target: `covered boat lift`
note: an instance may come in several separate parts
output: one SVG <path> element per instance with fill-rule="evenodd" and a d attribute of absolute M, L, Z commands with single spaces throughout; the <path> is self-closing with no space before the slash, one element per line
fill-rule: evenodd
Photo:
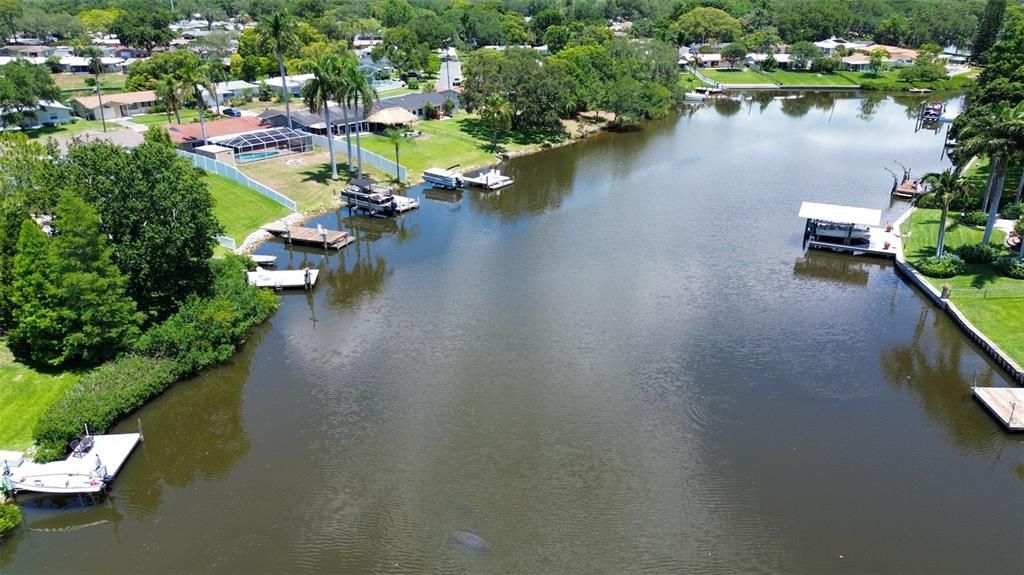
<path fill-rule="evenodd" d="M 811 202 L 802 202 L 798 216 L 807 220 L 804 235 L 804 244 L 810 247 L 848 253 L 879 255 L 887 257 L 895 257 L 901 242 L 898 230 L 893 230 L 891 226 L 881 227 L 881 210 Z"/>

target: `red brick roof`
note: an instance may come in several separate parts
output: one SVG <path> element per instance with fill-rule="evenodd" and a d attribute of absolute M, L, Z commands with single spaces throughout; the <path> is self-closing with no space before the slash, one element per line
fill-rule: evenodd
<path fill-rule="evenodd" d="M 268 127 L 258 117 L 240 117 L 209 120 L 205 122 L 207 138 L 252 131 Z M 197 121 L 190 124 L 171 124 L 168 128 L 171 139 L 176 143 L 202 140 L 202 129 L 201 124 Z"/>

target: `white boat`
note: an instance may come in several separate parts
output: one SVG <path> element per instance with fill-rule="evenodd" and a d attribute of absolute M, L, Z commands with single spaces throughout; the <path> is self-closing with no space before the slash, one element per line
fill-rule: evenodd
<path fill-rule="evenodd" d="M 354 179 L 351 184 L 343 189 L 340 195 L 347 202 L 350 207 L 362 210 L 372 215 L 380 214 L 389 216 L 396 214 L 397 206 L 394 195 L 375 190 L 375 184 L 370 179 Z"/>
<path fill-rule="evenodd" d="M 41 464 L 7 456 L 3 460 L 2 479 L 6 487 L 15 492 L 30 492 L 52 494 L 67 494 L 96 493 L 104 490 L 118 472 L 142 437 L 137 433 L 111 435 L 86 436 L 78 443 L 66 460 Z"/>
<path fill-rule="evenodd" d="M 265 267 L 270 267 L 275 266 L 277 257 L 270 255 L 265 255 L 251 254 L 250 257 L 258 266 Z"/>
<path fill-rule="evenodd" d="M 423 179 L 434 186 L 449 189 L 454 189 L 463 187 L 464 183 L 462 174 L 451 169 L 439 168 L 429 168 L 423 172 Z"/>
<path fill-rule="evenodd" d="M 705 100 L 705 95 L 700 93 L 694 92 L 686 92 L 684 98 L 685 101 L 694 102 L 701 102 Z"/>
<path fill-rule="evenodd" d="M 835 224 L 824 222 L 819 222 L 814 226 L 813 234 L 821 241 L 839 240 L 845 242 L 848 237 L 850 241 L 869 241 L 870 235 L 870 229 L 866 226 L 843 224 Z"/>

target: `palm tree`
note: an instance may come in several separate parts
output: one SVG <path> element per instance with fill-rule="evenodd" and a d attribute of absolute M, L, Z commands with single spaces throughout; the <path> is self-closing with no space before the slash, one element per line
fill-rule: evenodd
<path fill-rule="evenodd" d="M 168 122 L 170 122 L 170 116 L 173 112 L 176 122 L 181 125 L 180 110 L 184 97 L 184 90 L 182 84 L 175 75 L 167 75 L 160 80 L 155 87 L 155 91 L 158 97 L 164 102 L 168 117 Z"/>
<path fill-rule="evenodd" d="M 961 151 L 964 157 L 972 157 L 976 155 L 986 155 L 991 159 L 990 172 L 982 207 L 983 211 L 987 208 L 989 215 L 982 243 L 989 243 L 999 207 L 1009 161 L 1024 147 L 1024 103 L 1014 108 L 999 104 L 992 113 L 974 124 L 966 126 L 963 131 L 965 140 Z"/>
<path fill-rule="evenodd" d="M 213 86 L 214 90 L 210 92 L 214 101 L 216 114 L 219 116 L 221 115 L 221 108 L 220 97 L 216 90 L 216 86 L 218 82 L 227 80 L 222 63 L 219 58 L 209 58 L 204 61 L 204 66 L 208 73 Z"/>
<path fill-rule="evenodd" d="M 290 113 L 289 94 L 287 86 L 284 59 L 285 52 L 297 44 L 298 40 L 296 36 L 296 23 L 286 12 L 278 11 L 270 16 L 260 20 L 256 27 L 256 31 L 261 44 L 269 48 L 277 57 L 282 86 L 282 95 L 286 110 L 286 115 L 289 129 L 293 127 Z"/>
<path fill-rule="evenodd" d="M 327 140 L 330 158 L 332 180 L 338 180 L 337 167 L 333 145 L 334 137 L 329 108 L 329 100 L 338 93 L 342 66 L 337 54 L 323 54 L 310 63 L 310 71 L 313 75 L 312 79 L 305 84 L 302 90 L 302 94 L 305 102 L 311 112 L 316 113 L 322 108 L 327 134 Z"/>
<path fill-rule="evenodd" d="M 962 176 L 958 168 L 954 168 L 935 173 L 928 173 L 922 179 L 930 184 L 932 193 L 942 206 L 935 257 L 940 257 L 943 253 L 947 218 L 950 205 L 953 200 L 959 197 L 967 195 L 974 191 L 973 184 Z"/>
<path fill-rule="evenodd" d="M 486 97 L 480 111 L 480 119 L 486 127 L 491 137 L 491 146 L 495 151 L 499 150 L 499 140 L 501 136 L 511 128 L 512 111 L 508 102 L 503 96 L 494 94 Z"/>
<path fill-rule="evenodd" d="M 367 80 L 366 76 L 355 66 L 349 66 L 345 71 L 346 100 L 344 104 L 360 110 L 361 114 L 361 120 L 368 118 L 373 105 L 378 99 L 378 93 Z M 362 152 L 360 136 L 360 130 L 356 130 L 356 144 L 358 160 L 357 174 L 361 177 L 362 173 Z"/>
<path fill-rule="evenodd" d="M 208 93 L 215 93 L 208 73 L 204 65 L 184 71 L 181 81 L 187 90 L 191 91 L 191 97 L 195 100 L 199 113 L 199 117 L 203 139 L 203 145 L 207 144 L 207 137 L 204 118 L 205 104 L 202 91 L 205 89 Z"/>
<path fill-rule="evenodd" d="M 395 128 L 391 128 L 384 131 L 383 135 L 394 147 L 395 153 L 396 181 L 401 183 L 399 150 L 400 145 L 406 141 L 402 130 Z"/>
<path fill-rule="evenodd" d="M 350 79 L 354 77 L 350 71 L 351 68 L 359 69 L 357 62 L 351 53 L 346 53 L 341 62 L 341 72 L 339 78 L 338 91 L 334 99 L 341 105 L 345 128 L 345 132 L 347 151 L 347 162 L 349 166 L 349 170 L 351 173 L 352 161 L 352 151 L 351 132 L 349 118 L 348 96 L 352 88 Z"/>
<path fill-rule="evenodd" d="M 89 46 L 82 49 L 81 53 L 82 57 L 89 58 L 89 70 L 93 73 L 95 81 L 95 88 L 98 99 L 101 123 L 103 131 L 107 133 L 102 97 L 101 81 L 103 70 L 102 56 L 103 54 L 101 50 L 94 46 Z"/>

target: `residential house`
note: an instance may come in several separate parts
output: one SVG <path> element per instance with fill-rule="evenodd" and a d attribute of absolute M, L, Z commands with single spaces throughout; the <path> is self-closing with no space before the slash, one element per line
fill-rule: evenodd
<path fill-rule="evenodd" d="M 43 45 L 8 45 L 0 49 L 0 56 L 32 58 L 46 58 L 53 54 L 53 48 Z"/>
<path fill-rule="evenodd" d="M 841 61 L 843 69 L 855 72 L 866 72 L 872 70 L 870 59 L 868 55 L 859 52 L 842 58 Z"/>
<path fill-rule="evenodd" d="M 885 50 L 889 55 L 885 60 L 890 66 L 898 68 L 913 65 L 919 54 L 917 50 L 895 46 L 880 44 L 872 44 L 858 50 L 860 52 L 868 55 L 873 51 L 877 49 Z"/>
<path fill-rule="evenodd" d="M 722 56 L 718 53 L 701 53 L 696 55 L 697 60 L 702 68 L 719 68 L 722 64 Z"/>
<path fill-rule="evenodd" d="M 23 129 L 36 128 L 46 126 L 55 126 L 70 123 L 73 119 L 71 108 L 57 101 L 40 100 L 34 109 L 21 111 L 19 120 L 14 125 Z M 0 110 L 0 127 L 4 128 L 13 127 L 8 125 L 9 112 Z"/>
<path fill-rule="evenodd" d="M 78 56 L 65 56 L 60 58 L 59 62 L 62 71 L 68 73 L 93 73 L 91 66 L 92 59 Z M 116 73 L 121 71 L 121 67 L 123 60 L 119 58 L 103 57 L 99 58 L 103 69 L 103 73 Z"/>
<path fill-rule="evenodd" d="M 201 90 L 203 94 L 204 100 L 207 106 L 223 105 L 227 102 L 232 99 L 244 97 L 247 93 L 251 96 L 255 96 L 258 92 L 260 86 L 240 80 L 232 80 L 234 81 L 222 82 L 215 84 L 215 89 L 217 96 L 216 102 L 205 88 Z"/>
<path fill-rule="evenodd" d="M 269 127 L 258 118 L 252 117 L 239 117 L 210 120 L 205 122 L 206 135 L 208 139 L 229 135 L 258 131 Z M 195 148 L 207 144 L 203 139 L 202 125 L 198 122 L 184 124 L 169 124 L 168 129 L 169 136 L 179 149 L 190 151 Z"/>
<path fill-rule="evenodd" d="M 439 92 L 421 93 L 414 93 L 380 100 L 374 107 L 374 111 L 385 108 L 400 107 L 415 115 L 422 120 L 428 119 L 427 114 L 428 108 L 432 107 L 440 114 L 446 100 L 453 102 L 453 111 L 459 110 L 459 96 L 457 92 L 449 90 Z"/>
<path fill-rule="evenodd" d="M 301 97 L 301 89 L 307 82 L 313 78 L 313 74 L 301 74 L 299 75 L 291 75 L 285 77 L 285 81 L 289 94 L 295 97 Z M 266 79 L 266 84 L 279 96 L 282 92 L 282 81 L 281 77 L 277 76 Z"/>
<path fill-rule="evenodd" d="M 352 45 L 353 49 L 358 50 L 367 48 L 371 48 L 381 43 L 382 41 L 381 34 L 377 33 L 372 34 L 357 34 L 352 41 Z"/>
<path fill-rule="evenodd" d="M 104 119 L 111 119 L 148 113 L 155 106 L 161 102 L 154 91 L 139 91 L 116 94 L 108 94 L 102 95 L 103 110 L 102 114 Z M 91 96 L 80 96 L 73 99 L 72 104 L 76 114 L 84 118 L 94 120 L 100 118 L 100 96 L 93 95 Z"/>
<path fill-rule="evenodd" d="M 865 48 L 866 44 L 849 41 L 842 38 L 834 37 L 825 40 L 814 42 L 814 46 L 818 47 L 822 55 L 827 56 L 832 55 L 835 50 L 840 47 L 844 48 L 848 51 L 853 51 Z"/>
<path fill-rule="evenodd" d="M 292 110 L 291 115 L 291 125 L 293 129 L 320 135 L 325 135 L 327 131 L 322 112 L 314 113 L 307 110 Z M 289 126 L 285 109 L 269 109 L 259 115 L 259 119 L 269 126 L 285 128 Z M 369 125 L 363 120 L 362 107 L 348 107 L 348 128 L 352 133 L 369 131 Z M 345 116 L 341 106 L 329 106 L 332 134 L 341 135 L 345 133 Z"/>

